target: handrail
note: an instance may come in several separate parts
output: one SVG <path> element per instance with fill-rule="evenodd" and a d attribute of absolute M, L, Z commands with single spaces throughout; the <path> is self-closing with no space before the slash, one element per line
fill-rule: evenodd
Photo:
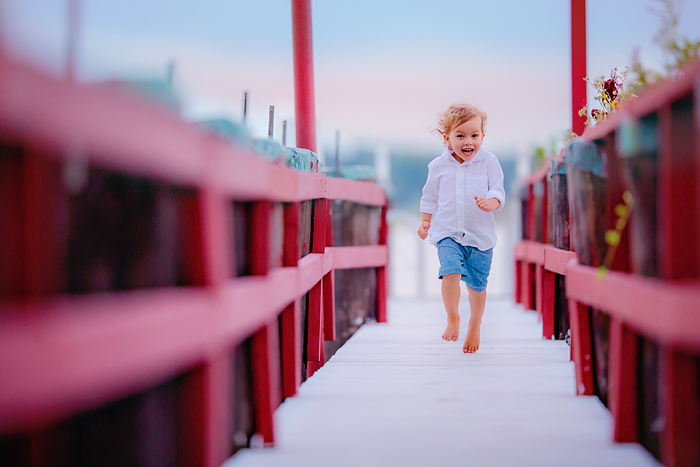
<path fill-rule="evenodd" d="M 219 465 L 230 453 L 232 401 L 225 396 L 232 368 L 221 364 L 242 341 L 251 340 L 251 363 L 254 380 L 256 429 L 268 444 L 274 441 L 272 412 L 280 402 L 279 393 L 292 397 L 301 381 L 301 332 L 307 332 L 309 375 L 323 365 L 323 341 L 335 336 L 333 270 L 375 267 L 377 282 L 377 321 L 386 321 L 388 250 L 386 244 L 387 196 L 382 188 L 373 183 L 331 178 L 324 174 L 297 171 L 258 157 L 249 148 L 226 141 L 149 102 L 113 92 L 98 85 L 83 86 L 61 83 L 0 53 L 0 140 L 37 149 L 38 157 L 74 163 L 161 182 L 194 191 L 192 224 L 187 226 L 199 279 L 195 285 L 73 295 L 40 292 L 12 299 L 0 296 L 0 435 L 30 431 L 149 388 L 184 372 L 197 390 L 189 396 L 205 402 L 203 414 L 189 431 L 200 465 Z M 268 239 L 270 203 L 284 203 L 284 266 L 268 267 L 267 243 L 253 238 L 247 247 L 256 261 L 254 276 L 231 277 L 230 234 L 226 206 L 233 202 L 251 203 L 256 235 Z M 330 246 L 330 201 L 336 199 L 378 207 L 382 210 L 378 246 Z M 296 256 L 301 202 L 313 202 L 313 250 L 300 259 Z M 308 293 L 308 330 L 300 320 L 299 301 Z M 44 214 L 41 208 L 26 214 L 29 226 Z M 45 198 L 41 184 L 35 184 L 40 204 Z"/>
<path fill-rule="evenodd" d="M 700 63 L 696 61 L 675 79 L 655 85 L 634 101 L 593 127 L 587 129 L 579 140 L 595 144 L 603 161 L 605 182 L 604 205 L 595 209 L 606 229 L 618 229 L 616 205 L 622 204 L 625 190 L 636 193 L 629 221 L 622 232 L 612 261 L 603 268 L 580 264 L 575 254 L 528 238 L 516 245 L 516 300 L 528 307 L 543 313 L 543 336 L 551 337 L 555 294 L 565 293 L 571 325 L 572 359 L 575 365 L 577 394 L 597 394 L 606 400 L 615 420 L 614 439 L 619 442 L 640 442 L 666 465 L 697 465 L 700 461 L 700 398 L 698 390 L 700 343 L 700 167 Z M 605 365 L 608 386 L 603 397 L 599 392 L 600 364 Z M 554 283 L 555 274 L 563 277 L 565 292 L 556 290 Z M 526 184 L 539 183 L 543 174 L 537 173 L 528 178 Z M 594 342 L 591 326 L 609 329 L 598 333 Z M 648 179 L 632 180 L 634 174 L 646 174 Z M 597 322 L 593 316 L 604 316 Z"/>

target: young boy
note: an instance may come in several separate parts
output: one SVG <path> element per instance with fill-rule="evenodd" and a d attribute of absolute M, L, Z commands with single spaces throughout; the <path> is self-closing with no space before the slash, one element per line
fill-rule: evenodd
<path fill-rule="evenodd" d="M 486 287 L 491 265 L 493 248 L 496 243 L 494 211 L 503 207 L 505 200 L 502 169 L 496 157 L 481 148 L 485 133 L 486 113 L 479 108 L 469 104 L 452 104 L 440 117 L 437 130 L 443 137 L 446 148 L 440 156 L 430 162 L 426 182 L 420 204 L 423 220 L 417 232 L 421 239 L 429 237 L 429 242 L 437 246 L 440 265 L 439 276 L 442 281 L 442 296 L 447 315 L 447 327 L 442 337 L 445 341 L 458 341 L 460 318 L 458 309 L 460 297 L 460 279 L 466 283 L 471 311 L 468 328 L 462 351 L 466 353 L 475 353 L 480 347 L 480 328 L 486 300 Z"/>

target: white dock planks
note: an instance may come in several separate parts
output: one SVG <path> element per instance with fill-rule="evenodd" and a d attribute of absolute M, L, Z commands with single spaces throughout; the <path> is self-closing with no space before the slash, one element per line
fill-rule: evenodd
<path fill-rule="evenodd" d="M 513 304 L 511 298 L 488 298 L 484 319 L 480 352 L 470 355 L 461 353 L 462 342 L 446 343 L 440 339 L 445 323 L 445 314 L 440 300 L 389 300 L 389 324 L 364 325 L 333 358 L 300 388 L 299 395 L 286 401 L 276 412 L 276 448 L 242 450 L 225 463 L 225 467 L 399 466 L 403 467 L 448 465 L 471 466 L 648 466 L 660 465 L 637 444 L 614 444 L 611 440 L 611 416 L 597 398 L 574 396 L 573 366 L 569 361 L 569 347 L 562 341 L 543 341 L 537 315 Z M 462 296 L 462 337 L 466 331 L 468 303 Z"/>

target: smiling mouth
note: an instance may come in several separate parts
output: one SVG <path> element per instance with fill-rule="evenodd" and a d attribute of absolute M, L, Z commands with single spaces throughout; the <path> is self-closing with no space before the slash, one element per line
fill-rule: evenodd
<path fill-rule="evenodd" d="M 474 154 L 474 149 L 472 148 L 464 148 L 466 149 L 462 149 L 462 153 L 466 156 L 468 157 Z"/>

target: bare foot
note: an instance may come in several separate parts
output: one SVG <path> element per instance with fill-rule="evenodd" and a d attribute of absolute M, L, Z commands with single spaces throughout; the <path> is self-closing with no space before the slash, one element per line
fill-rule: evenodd
<path fill-rule="evenodd" d="M 445 331 L 442 337 L 443 340 L 448 341 L 457 341 L 459 337 L 459 330 L 460 320 L 459 318 L 453 319 L 448 319 L 448 323 Z"/>
<path fill-rule="evenodd" d="M 480 325 L 471 325 L 470 323 L 464 343 L 463 348 L 463 353 L 475 353 L 479 349 L 480 339 Z"/>

